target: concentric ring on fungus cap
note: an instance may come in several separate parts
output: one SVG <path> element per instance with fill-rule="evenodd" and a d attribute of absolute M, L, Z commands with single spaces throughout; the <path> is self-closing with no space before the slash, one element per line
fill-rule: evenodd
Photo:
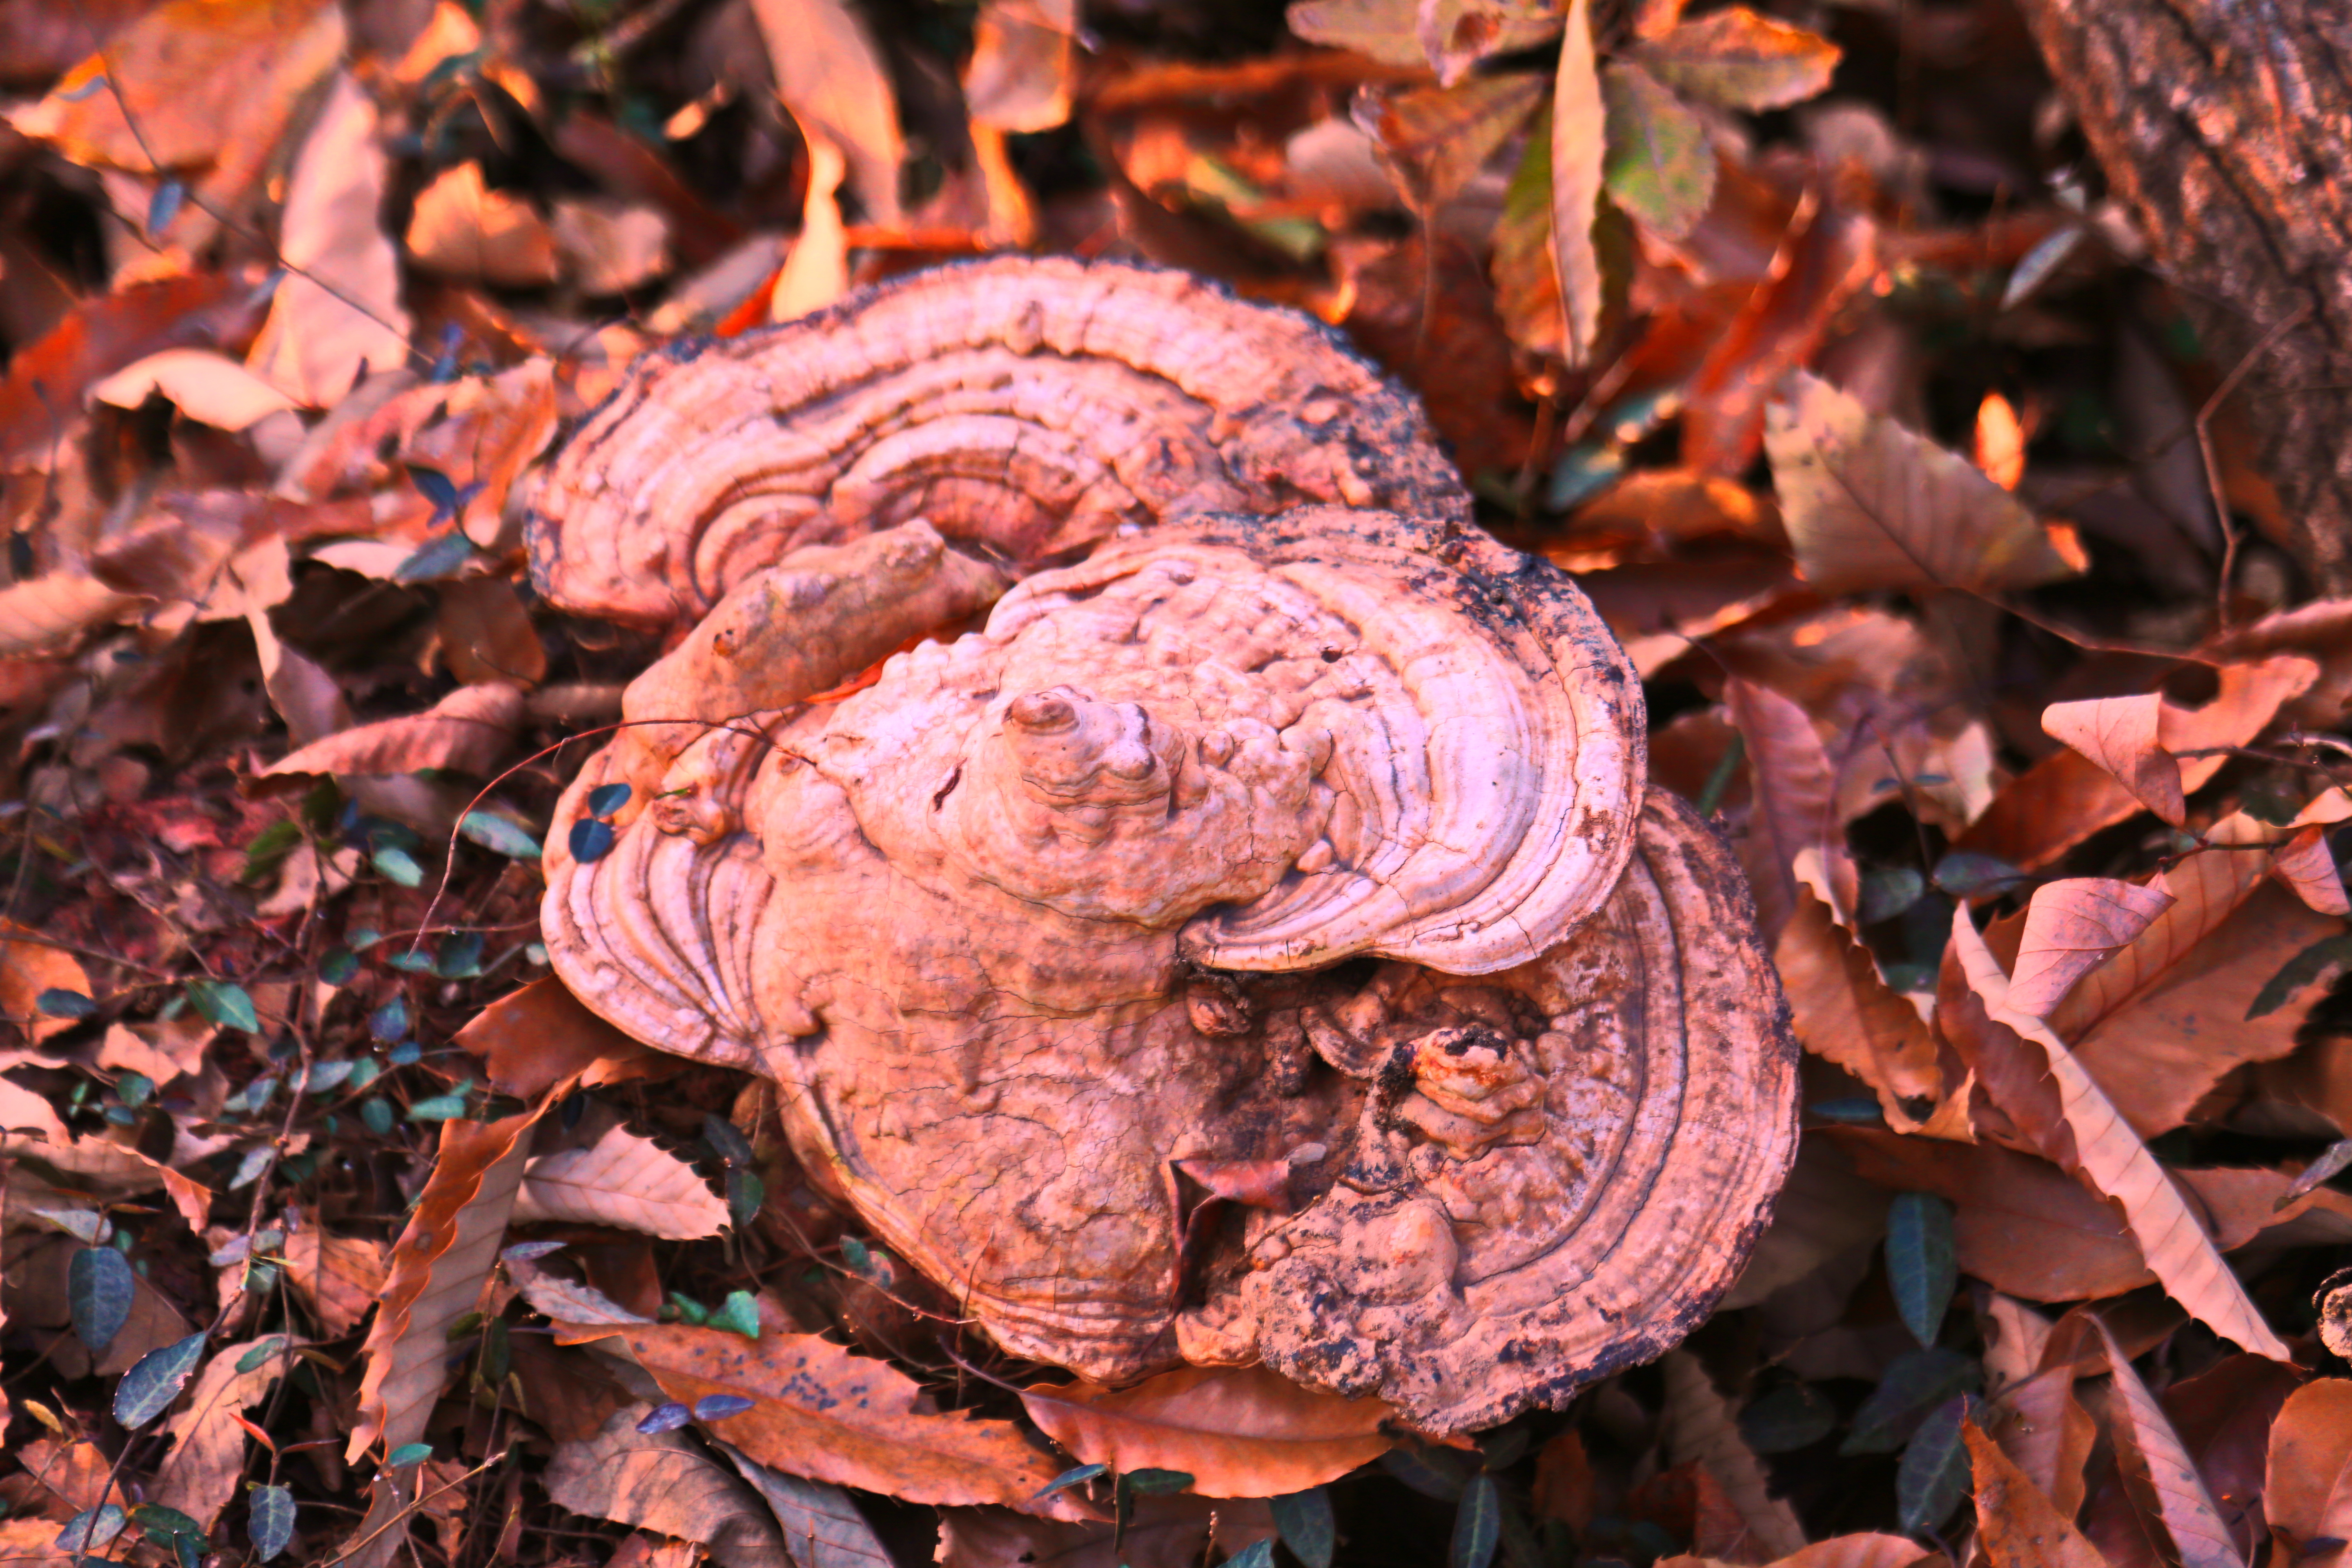
<path fill-rule="evenodd" d="M 952 542 L 980 545 L 1020 573 L 1135 524 L 1218 510 L 1264 514 L 1314 501 L 1387 509 L 1436 520 L 1467 520 L 1469 499 L 1416 406 L 1318 322 L 1297 311 L 1253 304 L 1187 274 L 1121 263 L 1005 257 L 935 268 L 860 290 L 822 312 L 730 340 L 688 340 L 644 356 L 553 459 L 534 499 L 529 533 L 534 579 L 553 602 L 575 611 L 655 628 L 691 624 L 747 574 L 793 550 L 924 518 Z"/>

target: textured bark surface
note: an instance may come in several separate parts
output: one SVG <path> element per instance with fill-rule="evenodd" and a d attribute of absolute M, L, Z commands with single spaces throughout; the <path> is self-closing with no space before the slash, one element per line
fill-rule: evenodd
<path fill-rule="evenodd" d="M 918 507 L 889 497 L 732 582 L 691 633 L 630 689 L 628 730 L 567 791 L 547 847 L 546 940 L 562 979 L 596 1011 L 647 1043 L 777 1079 L 787 1132 L 807 1168 L 1013 1352 L 1114 1382 L 1178 1364 L 1267 1364 L 1307 1384 L 1387 1399 L 1433 1430 L 1486 1426 L 1669 1347 L 1703 1319 L 1742 1266 L 1795 1150 L 1795 1052 L 1739 874 L 1708 829 L 1675 801 L 1644 798 L 1643 693 L 1620 647 L 1569 579 L 1453 519 L 1328 507 L 1171 516 L 1113 539 L 1023 555 L 1034 513 L 989 486 L 933 489 L 914 477 Z M 1433 453 L 1364 450 L 1344 436 L 1286 471 L 1406 474 L 1445 500 Z M 637 525 L 594 502 L 542 518 L 541 562 L 583 560 L 588 530 Z M 576 861 L 568 837 L 596 792 L 626 783 L 609 853 Z M 911 635 L 985 608 L 982 628 L 891 655 L 861 690 L 832 690 Z M 1207 294 L 1206 336 L 1246 310 L 1261 347 L 1297 320 Z M 1409 409 L 1375 384 L 1350 408 L 1410 430 Z M 1088 364 L 1026 364 L 1028 396 L 1057 374 L 1097 386 Z M 1205 445 L 1192 471 L 1232 473 L 1229 452 Z"/>
<path fill-rule="evenodd" d="M 2284 499 L 2291 549 L 2326 593 L 2352 592 L 2352 10 L 2334 0 L 2021 0 L 2021 7 L 2116 194 L 2131 212 L 2224 371 L 2301 312 L 2251 368 L 2243 393 L 2263 466 Z"/>

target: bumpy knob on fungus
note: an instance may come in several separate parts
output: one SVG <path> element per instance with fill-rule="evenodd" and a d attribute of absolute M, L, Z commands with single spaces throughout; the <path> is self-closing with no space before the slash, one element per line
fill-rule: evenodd
<path fill-rule="evenodd" d="M 648 1044 L 772 1076 L 795 1151 L 891 1247 L 944 1287 L 1009 1351 L 1113 1382 L 1179 1364 L 1265 1363 L 1315 1386 L 1383 1397 L 1427 1430 L 1487 1426 L 1670 1347 L 1713 1308 L 1759 1232 L 1794 1150 L 1795 1053 L 1738 870 L 1688 808 L 1643 789 L 1643 705 L 1633 670 L 1572 583 L 1478 532 L 1412 406 L 1303 318 L 1247 305 L 1172 275 L 1120 266 L 1004 260 L 940 271 L 854 299 L 821 320 L 643 365 L 558 461 L 532 526 L 542 587 L 575 609 L 695 627 L 630 690 L 632 729 L 592 762 L 565 795 L 548 849 L 547 945 L 560 974 L 590 1005 Z M 628 783 L 611 852 L 583 865 L 565 845 L 593 789 Z M 979 630 L 890 650 L 985 610 Z M 877 678 L 845 698 L 832 690 L 881 658 Z M 1034 438 L 1059 479 L 1021 466 Z"/>

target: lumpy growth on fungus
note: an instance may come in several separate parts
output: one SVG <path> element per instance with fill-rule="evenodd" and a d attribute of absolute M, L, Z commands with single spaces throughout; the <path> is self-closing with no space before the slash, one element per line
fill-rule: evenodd
<path fill-rule="evenodd" d="M 1176 275 L 1112 265 L 1003 259 L 902 279 L 807 321 L 645 363 L 555 461 L 532 526 L 541 585 L 568 606 L 684 633 L 627 693 L 632 721 L 567 792 L 549 843 L 545 929 L 557 971 L 589 1005 L 648 1044 L 773 1078 L 792 1145 L 813 1174 L 1012 1352 L 1112 1382 L 1177 1365 L 1262 1363 L 1310 1385 L 1384 1398 L 1432 1431 L 1487 1426 L 1670 1347 L 1714 1306 L 1759 1230 L 1794 1150 L 1794 1052 L 1738 870 L 1689 808 L 1644 787 L 1642 695 L 1633 669 L 1571 582 L 1466 525 L 1466 501 L 1410 404 L 1305 319 L 1244 304 Z M 628 784 L 611 853 L 583 865 L 564 846 L 593 790 Z"/>

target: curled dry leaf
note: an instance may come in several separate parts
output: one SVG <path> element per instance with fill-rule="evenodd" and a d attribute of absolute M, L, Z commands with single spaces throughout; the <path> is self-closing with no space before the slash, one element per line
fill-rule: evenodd
<path fill-rule="evenodd" d="M 2326 825 L 2314 823 L 2301 827 L 2273 853 L 2269 871 L 2294 892 L 2308 907 L 2320 913 L 2338 917 L 2352 916 L 2352 899 L 2347 899 L 2344 880 L 2327 840 Z"/>
<path fill-rule="evenodd" d="M 2109 1427 L 2126 1483 L 2147 1513 L 2160 1520 L 2184 1568 L 2242 1568 L 2246 1554 L 2234 1541 L 2197 1467 L 2170 1422 L 2105 1324 L 2094 1319 L 2113 1380 L 2108 1405 Z"/>
<path fill-rule="evenodd" d="M 2075 1527 L 2074 1523 L 1971 1418 L 1963 1421 L 1963 1436 L 1969 1455 L 1974 1500 L 1981 1544 L 1993 1568 L 2107 1568 L 2107 1560 Z"/>
<path fill-rule="evenodd" d="M 1925 1125 L 1910 1106 L 1923 1100 L 1934 1106 L 1947 1098 L 1936 1039 L 1916 1007 L 1886 984 L 1871 952 L 1833 920 L 1827 906 L 1809 888 L 1799 887 L 1794 915 L 1780 934 L 1776 950 L 1776 964 L 1787 990 L 1795 1033 L 1806 1048 L 1845 1069 L 1870 1086 L 1890 1124 L 1901 1131 L 1916 1132 Z"/>
<path fill-rule="evenodd" d="M 2042 1102 L 2011 1098 L 2003 1105 L 2056 1162 L 2080 1173 L 2100 1194 L 2115 1202 L 2148 1266 L 2174 1300 L 2216 1332 L 2258 1353 L 2290 1361 L 2289 1350 L 2265 1321 L 2170 1179 L 2098 1086 L 2043 1020 L 2007 1007 L 2009 982 L 1962 905 L 1955 910 L 1952 940 L 1971 990 L 1982 1000 L 1994 1024 L 2007 1026 L 2022 1050 L 2039 1050 L 2055 1099 L 2055 1115 Z"/>
<path fill-rule="evenodd" d="M 1767 688 L 1734 678 L 1725 681 L 1725 704 L 1742 738 L 1753 803 L 1741 858 L 1758 904 L 1759 925 L 1769 940 L 1777 937 L 1795 910 L 1801 861 L 1817 868 L 1826 885 L 1819 890 L 1836 918 L 1851 918 L 1859 880 L 1836 810 L 1835 772 L 1812 721 L 1801 707 Z"/>
<path fill-rule="evenodd" d="M 1081 1463 L 1101 1463 L 1117 1472 L 1159 1468 L 1192 1475 L 1193 1492 L 1210 1498 L 1263 1498 L 1307 1490 L 1369 1462 L 1393 1446 L 1393 1412 L 1379 1400 L 1349 1400 L 1302 1387 L 1261 1367 L 1179 1369 L 1120 1390 L 1093 1384 L 1033 1385 L 1022 1396 L 1033 1420 Z"/>
<path fill-rule="evenodd" d="M 355 1330 L 383 1290 L 387 1270 L 385 1244 L 362 1237 L 329 1235 L 310 1227 L 288 1238 L 284 1253 L 289 1281 L 308 1301 L 331 1339 Z"/>
<path fill-rule="evenodd" d="M 2281 1558 L 2322 1568 L 2332 1568 L 2347 1555 L 2343 1542 L 2352 1540 L 2352 1380 L 2330 1378 L 2313 1381 L 2289 1396 L 2271 1431 L 2263 1501 Z"/>
<path fill-rule="evenodd" d="M 635 1429 L 646 1408 L 641 1405 L 619 1411 L 594 1437 L 559 1443 L 545 1476 L 550 1497 L 575 1513 L 629 1524 L 701 1545 L 722 1568 L 795 1568 L 796 1562 L 774 1520 L 751 1487 L 707 1453 L 691 1436 L 677 1430 L 646 1435 Z"/>
<path fill-rule="evenodd" d="M 1011 1422 L 930 1412 L 920 1386 L 886 1362 L 858 1355 L 815 1334 L 763 1332 L 757 1341 L 723 1330 L 674 1324 L 557 1324 L 558 1343 L 617 1342 L 653 1377 L 668 1398 L 689 1405 L 712 1394 L 750 1399 L 753 1408 L 728 1419 L 728 1437 L 757 1461 L 813 1479 L 872 1490 L 922 1503 L 1026 1505 L 1055 1476 L 1057 1467 Z M 1057 1499 L 1037 1506 L 1052 1512 L 1067 1512 L 1072 1504 Z"/>
<path fill-rule="evenodd" d="M 898 175 L 904 151 L 895 95 L 881 57 L 857 14 L 843 0 L 754 0 L 751 8 L 775 76 L 777 94 L 804 129 L 812 128 L 846 157 L 850 185 L 872 221 L 889 225 L 899 218 Z"/>
<path fill-rule="evenodd" d="M 227 356 L 206 349 L 167 349 L 136 362 L 98 382 L 89 391 L 95 401 L 133 409 L 153 395 L 161 395 L 189 418 L 224 430 L 245 430 L 270 415 L 290 410 L 297 405 L 284 392 Z"/>
<path fill-rule="evenodd" d="M 487 1080 L 503 1092 L 532 1100 L 558 1082 L 574 1077 L 583 1088 L 616 1083 L 667 1069 L 669 1064 L 584 1007 L 558 979 L 551 975 L 534 981 L 486 1007 L 457 1033 L 452 1042 L 480 1059 Z"/>
<path fill-rule="evenodd" d="M 686 1239 L 717 1235 L 728 1223 L 728 1208 L 693 1167 L 652 1142 L 615 1123 L 591 1144 L 536 1157 L 527 1164 L 515 1211 L 517 1220 L 608 1225 L 666 1238 Z"/>
<path fill-rule="evenodd" d="M 1382 92 L 1368 89 L 1357 98 L 1355 121 L 1374 140 L 1381 163 L 1408 206 L 1425 215 L 1451 201 L 1532 114 L 1542 100 L 1545 83 L 1540 77 L 1524 72 L 1475 77 L 1452 87 L 1414 87 Z"/>
<path fill-rule="evenodd" d="M 2027 510 L 1965 458 L 1947 451 L 1817 377 L 1799 370 L 1767 410 L 1765 442 L 1791 545 L 1805 580 L 1823 594 L 1934 586 L 1988 594 L 2047 583 L 2080 571 Z"/>
<path fill-rule="evenodd" d="M 424 712 L 341 730 L 303 746 L 264 771 L 263 776 L 332 774 L 398 774 L 439 768 L 485 774 L 506 752 L 526 714 L 520 689 L 500 681 L 460 687 Z"/>
<path fill-rule="evenodd" d="M 1602 299 L 1601 263 L 1593 236 L 1605 174 L 1607 112 L 1594 52 L 1589 0 L 1568 0 L 1560 58 L 1556 70 L 1549 132 L 1551 259 L 1562 316 L 1561 357 L 1571 370 L 1585 363 L 1598 341 Z"/>
<path fill-rule="evenodd" d="M 527 199 L 488 188 L 479 163 L 467 162 L 443 171 L 416 198 L 404 244 L 420 265 L 442 273 L 512 288 L 551 283 L 560 273 L 554 232 Z"/>
<path fill-rule="evenodd" d="M 34 1044 L 76 1026 L 77 1019 L 47 1016 L 39 1006 L 40 996 L 53 990 L 90 996 L 94 986 L 79 957 L 44 941 L 9 939 L 37 934 L 10 920 L 0 919 L 0 1016 L 24 1032 Z M 32 1121 L 10 1118 L 6 1124 L 57 1129 L 57 1142 L 68 1142 L 53 1110 L 45 1117 Z M 18 1118 L 29 1112 L 29 1106 L 19 1106 Z"/>
<path fill-rule="evenodd" d="M 2042 730 L 2099 766 L 2148 809 L 2177 827 L 2187 820 L 2179 762 L 2162 749 L 2158 734 L 2163 699 L 2160 692 L 2053 704 L 2042 715 Z"/>
<path fill-rule="evenodd" d="M 1735 870 L 1687 808 L 1641 790 L 1635 680 L 1589 605 L 1563 578 L 1455 524 L 1460 495 L 1404 404 L 1304 323 L 1136 268 L 995 261 L 900 282 L 757 344 L 654 362 L 557 463 L 533 527 L 536 569 L 559 604 L 622 616 L 716 606 L 624 705 L 661 719 L 593 760 L 558 809 L 542 917 L 556 969 L 593 1007 L 650 1043 L 789 1083 L 785 1128 L 804 1164 L 828 1172 L 878 1237 L 1016 1352 L 1112 1384 L 1175 1367 L 1261 1364 L 1320 1389 L 1382 1399 L 1434 1430 L 1485 1426 L 1667 1347 L 1728 1285 L 1792 1154 L 1793 1056 Z M 610 853 L 582 864 L 567 841 L 593 791 L 628 782 Z M 1396 496 L 1420 517 L 1327 508 L 1201 514 L 1202 504 L 1275 509 L 1309 487 Z M 1170 1171 L 1287 1171 L 1287 1203 L 1261 1207 Z M 983 629 L 864 666 L 891 643 L 994 601 Z M 790 377 L 835 388 L 779 449 L 777 411 L 804 406 Z M 1090 557 L 1000 588 L 1000 574 L 1093 545 Z M 1166 416 L 1139 446 L 1122 409 Z M 1318 389 L 1289 404 L 1260 402 L 1302 376 Z"/>
<path fill-rule="evenodd" d="M 191 1385 L 184 1403 L 173 1412 L 163 1429 L 177 1441 L 159 1468 L 149 1492 L 150 1500 L 190 1515 L 209 1529 L 236 1493 L 245 1463 L 247 1429 L 233 1418 L 262 1402 L 288 1363 L 283 1355 L 270 1354 L 249 1371 L 239 1371 L 239 1364 L 264 1342 L 251 1341 L 226 1345 L 214 1352 Z"/>

